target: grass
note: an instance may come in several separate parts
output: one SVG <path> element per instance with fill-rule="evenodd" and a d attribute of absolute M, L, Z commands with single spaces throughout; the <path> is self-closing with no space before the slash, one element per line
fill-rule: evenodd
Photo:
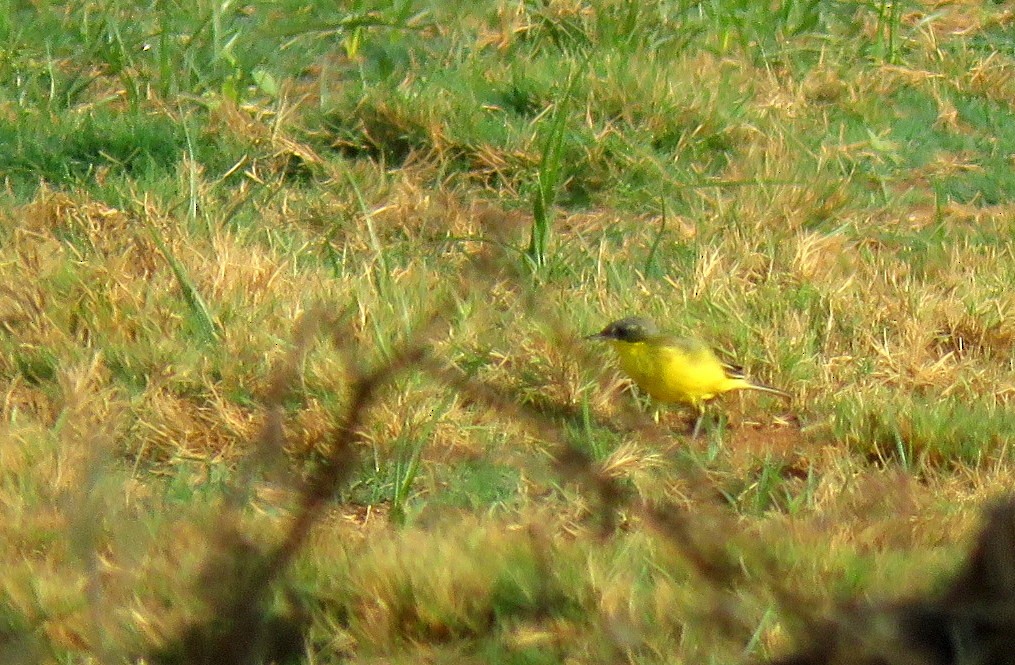
<path fill-rule="evenodd" d="M 1011 10 L 1002 4 L 752 2 L 514 2 L 195 3 L 151 8 L 113 0 L 38 7 L 0 1 L 0 415 L 0 635 L 2 662 L 218 662 L 236 640 L 239 662 L 743 662 L 787 652 L 805 623 L 838 606 L 936 589 L 958 561 L 984 501 L 1010 486 L 1014 346 L 1013 299 L 1015 68 Z M 793 405 L 751 394 L 726 398 L 711 410 L 707 437 L 686 439 L 686 414 L 637 399 L 605 350 L 578 340 L 618 316 L 638 313 L 708 339 L 759 379 L 792 391 Z"/>

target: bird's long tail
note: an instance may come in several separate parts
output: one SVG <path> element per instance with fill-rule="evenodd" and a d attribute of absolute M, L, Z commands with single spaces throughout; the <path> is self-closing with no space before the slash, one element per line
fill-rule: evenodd
<path fill-rule="evenodd" d="M 792 395 L 786 391 L 761 383 L 755 381 L 747 377 L 742 367 L 724 362 L 723 367 L 727 377 L 742 382 L 741 388 L 766 392 L 780 396 L 787 399 L 791 399 Z"/>
<path fill-rule="evenodd" d="M 790 400 L 792 396 L 789 392 L 764 384 L 758 383 L 749 379 L 745 379 L 746 383 L 745 388 L 769 393 L 777 395 Z"/>

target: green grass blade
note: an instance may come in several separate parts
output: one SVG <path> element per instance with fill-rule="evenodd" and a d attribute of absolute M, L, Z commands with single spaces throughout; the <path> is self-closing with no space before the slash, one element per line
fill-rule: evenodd
<path fill-rule="evenodd" d="M 154 227 L 149 224 L 150 236 L 166 260 L 173 272 L 185 301 L 189 308 L 199 330 L 202 340 L 207 343 L 217 343 L 219 339 L 219 334 L 216 324 L 204 299 L 191 279 L 182 263 L 178 260 Z"/>
<path fill-rule="evenodd" d="M 560 183 L 564 141 L 571 99 L 577 75 L 573 71 L 568 79 L 562 99 L 557 102 L 549 121 L 549 128 L 543 143 L 532 205 L 533 217 L 526 257 L 531 267 L 540 268 L 546 265 L 549 242 L 553 218 L 553 207 Z"/>

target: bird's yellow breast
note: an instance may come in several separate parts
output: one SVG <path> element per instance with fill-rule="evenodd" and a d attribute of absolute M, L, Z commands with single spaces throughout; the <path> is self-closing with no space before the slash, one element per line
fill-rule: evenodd
<path fill-rule="evenodd" d="M 723 365 L 707 346 L 688 340 L 668 341 L 664 343 L 654 341 L 630 342 L 615 340 L 611 342 L 618 353 L 621 367 L 641 389 L 657 400 L 664 402 L 686 403 L 700 408 L 704 402 L 724 392 L 743 387 L 747 383 L 742 379 L 729 377 Z"/>

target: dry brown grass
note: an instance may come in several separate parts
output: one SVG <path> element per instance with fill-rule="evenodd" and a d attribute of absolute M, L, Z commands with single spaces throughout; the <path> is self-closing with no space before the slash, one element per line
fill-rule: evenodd
<path fill-rule="evenodd" d="M 46 186 L 0 213 L 0 564 L 0 660 L 7 662 L 239 662 L 267 654 L 312 654 L 313 662 L 742 662 L 787 651 L 824 618 L 845 623 L 844 606 L 928 592 L 957 567 L 985 501 L 1010 489 L 1014 335 L 1012 289 L 1015 206 L 981 196 L 949 200 L 944 185 L 992 169 L 982 150 L 941 146 L 917 166 L 884 117 L 884 99 L 907 92 L 935 119 L 924 133 L 982 139 L 956 93 L 1010 108 L 1012 59 L 959 46 L 953 67 L 939 53 L 943 43 L 1010 24 L 1010 12 L 962 3 L 926 3 L 901 21 L 912 28 L 902 63 L 860 63 L 822 51 L 805 73 L 783 62 L 760 63 L 731 47 L 691 50 L 658 63 L 599 52 L 575 107 L 576 175 L 561 188 L 590 190 L 556 209 L 549 267 L 534 273 L 520 256 L 529 236 L 528 177 L 540 161 L 535 133 L 487 143 L 466 135 L 465 121 L 503 108 L 459 109 L 453 96 L 405 102 L 381 86 L 359 101 L 360 144 L 303 131 L 321 96 L 211 105 L 206 131 L 230 137 L 247 155 L 217 174 L 188 154 L 155 191 L 133 182 L 110 195 L 87 186 Z M 685 413 L 647 409 L 604 352 L 579 337 L 628 312 L 653 316 L 677 332 L 703 335 L 758 377 L 793 393 L 792 406 L 751 394 L 719 402 L 705 438 L 687 440 Z M 597 15 L 582 3 L 508 6 L 459 26 L 482 53 L 540 45 L 556 20 L 587 28 Z M 188 280 L 209 305 L 217 329 L 209 340 L 180 283 Z M 686 169 L 646 151 L 638 133 L 669 140 Z M 647 205 L 637 178 L 650 180 L 662 203 Z M 110 172 L 95 172 L 96 186 L 116 180 Z"/>
<path fill-rule="evenodd" d="M 981 272 L 1005 256 L 999 249 L 955 242 L 927 281 L 871 242 L 783 226 L 784 246 L 775 251 L 763 235 L 767 207 L 749 218 L 756 232 L 713 237 L 683 279 L 670 281 L 665 299 L 639 277 L 620 295 L 601 288 L 578 296 L 546 288 L 535 310 L 525 289 L 509 278 L 471 277 L 488 286 L 479 293 L 431 269 L 431 260 L 467 272 L 471 253 L 409 258 L 390 274 L 391 297 L 382 301 L 370 275 L 378 266 L 367 230 L 345 229 L 344 250 L 358 270 L 336 279 L 235 234 L 173 234 L 170 215 L 157 224 L 199 288 L 231 313 L 215 352 L 197 352 L 180 332 L 186 315 L 163 259 L 145 239 L 145 226 L 125 212 L 45 192 L 15 216 L 28 220 L 7 249 L 20 259 L 5 264 L 8 282 L 32 286 L 8 293 L 4 324 L 19 340 L 4 361 L 52 355 L 55 383 L 25 377 L 9 385 L 4 402 L 8 424 L 3 465 L 5 476 L 5 560 L 21 559 L 5 584 L 10 607 L 43 626 L 52 648 L 98 653 L 166 641 L 204 614 L 186 608 L 207 589 L 178 590 L 154 581 L 196 578 L 216 545 L 214 509 L 196 504 L 175 517 L 145 488 L 142 468 L 169 474 L 179 464 L 229 465 L 248 455 L 264 420 L 261 409 L 228 398 L 236 389 L 263 396 L 268 366 L 283 356 L 288 321 L 315 302 L 357 302 L 339 343 L 356 355 L 344 358 L 311 341 L 290 389 L 316 395 L 283 420 L 287 446 L 302 457 L 320 448 L 362 355 L 380 358 L 376 342 L 397 343 L 407 322 L 421 318 L 434 293 L 450 293 L 457 304 L 435 338 L 434 353 L 449 366 L 483 360 L 475 379 L 506 390 L 506 399 L 571 408 L 585 402 L 596 419 L 630 418 L 629 397 L 597 351 L 576 349 L 573 339 L 606 313 L 645 296 L 650 310 L 666 315 L 675 304 L 707 299 L 748 332 L 747 356 L 771 381 L 791 386 L 799 401 L 788 419 L 757 410 L 765 401 L 727 401 L 731 424 L 719 448 L 679 439 L 680 417 L 665 418 L 661 432 L 646 422 L 619 433 L 618 445 L 595 467 L 606 478 L 693 512 L 696 537 L 724 549 L 740 538 L 762 541 L 784 576 L 822 608 L 838 601 L 837 582 L 862 559 L 879 563 L 863 577 L 862 588 L 917 593 L 935 578 L 972 524 L 971 506 L 1000 489 L 1010 464 L 993 457 L 993 484 L 971 469 L 917 480 L 900 471 L 873 469 L 831 440 L 825 427 L 801 435 L 796 419 L 815 425 L 825 416 L 821 404 L 839 391 L 889 400 L 891 390 L 1005 402 L 1012 391 L 1001 358 L 1011 350 L 1004 293 Z M 571 490 L 558 495 L 548 463 L 561 433 L 527 427 L 504 402 L 484 402 L 463 383 L 422 450 L 422 464 L 443 468 L 463 460 L 501 460 L 524 470 L 517 507 L 493 514 L 450 513 L 432 523 L 395 532 L 385 525 L 383 505 L 352 521 L 340 514 L 325 518 L 299 558 L 321 617 L 312 634 L 326 654 L 397 655 L 410 643 L 450 644 L 498 632 L 510 649 L 544 648 L 591 660 L 606 652 L 651 653 L 662 644 L 686 643 L 685 659 L 717 646 L 705 625 L 717 621 L 734 645 L 766 611 L 740 589 L 741 606 L 731 615 L 722 594 L 706 601 L 688 588 L 679 556 L 658 564 L 671 572 L 637 592 L 627 562 L 656 550 L 639 510 L 620 509 L 626 531 L 603 549 L 587 519 L 603 508 Z M 408 377 L 368 414 L 362 444 L 381 460 L 393 454 L 389 442 L 417 430 L 450 389 Z M 390 201 L 373 216 L 379 234 L 413 244 L 439 241 L 434 205 L 408 184 L 378 194 Z M 541 560 L 553 572 L 542 592 L 564 607 L 533 605 L 502 628 L 493 581 Z M 806 510 L 768 511 L 730 521 L 734 532 L 717 526 L 733 517 L 713 502 L 722 494 L 752 497 L 766 469 L 776 469 L 782 491 L 805 497 Z M 259 510 L 233 525 L 266 545 L 282 533 L 294 494 L 263 490 Z M 816 344 L 814 314 L 792 308 L 756 308 L 773 283 L 809 285 L 823 298 L 822 341 Z M 100 340 L 109 349 L 122 349 L 145 382 L 132 393 L 112 376 L 111 355 L 87 351 Z M 563 222 L 581 236 L 628 223 L 627 244 L 636 245 L 642 227 L 604 215 L 585 215 Z M 448 236 L 480 233 L 467 205 L 443 205 Z M 781 624 L 769 623 L 760 632 L 761 643 L 776 651 L 788 642 Z M 553 303 L 580 317 L 573 326 L 544 320 L 539 312 Z M 699 472 L 676 471 L 673 463 L 689 453 L 709 460 Z M 590 286 L 607 277 L 603 262 L 585 268 Z M 140 531 L 112 526 L 129 514 L 148 524 Z M 808 371 L 780 376 L 787 353 Z M 350 613 L 341 627 L 325 620 L 333 606 Z M 24 595 L 27 578 L 44 580 L 31 601 Z M 96 471 L 126 458 L 128 465 L 119 475 Z M 68 231 L 87 241 L 81 247 L 59 240 Z M 763 576 L 747 587 L 761 592 L 775 579 Z M 29 500 L 18 487 L 49 488 Z M 843 317 L 864 325 L 842 333 Z M 743 312 L 763 315 L 764 323 L 749 323 Z M 102 514 L 100 531 L 84 526 Z M 984 219 L 1003 224 L 1005 210 Z M 573 644 L 597 636 L 576 653 Z"/>

